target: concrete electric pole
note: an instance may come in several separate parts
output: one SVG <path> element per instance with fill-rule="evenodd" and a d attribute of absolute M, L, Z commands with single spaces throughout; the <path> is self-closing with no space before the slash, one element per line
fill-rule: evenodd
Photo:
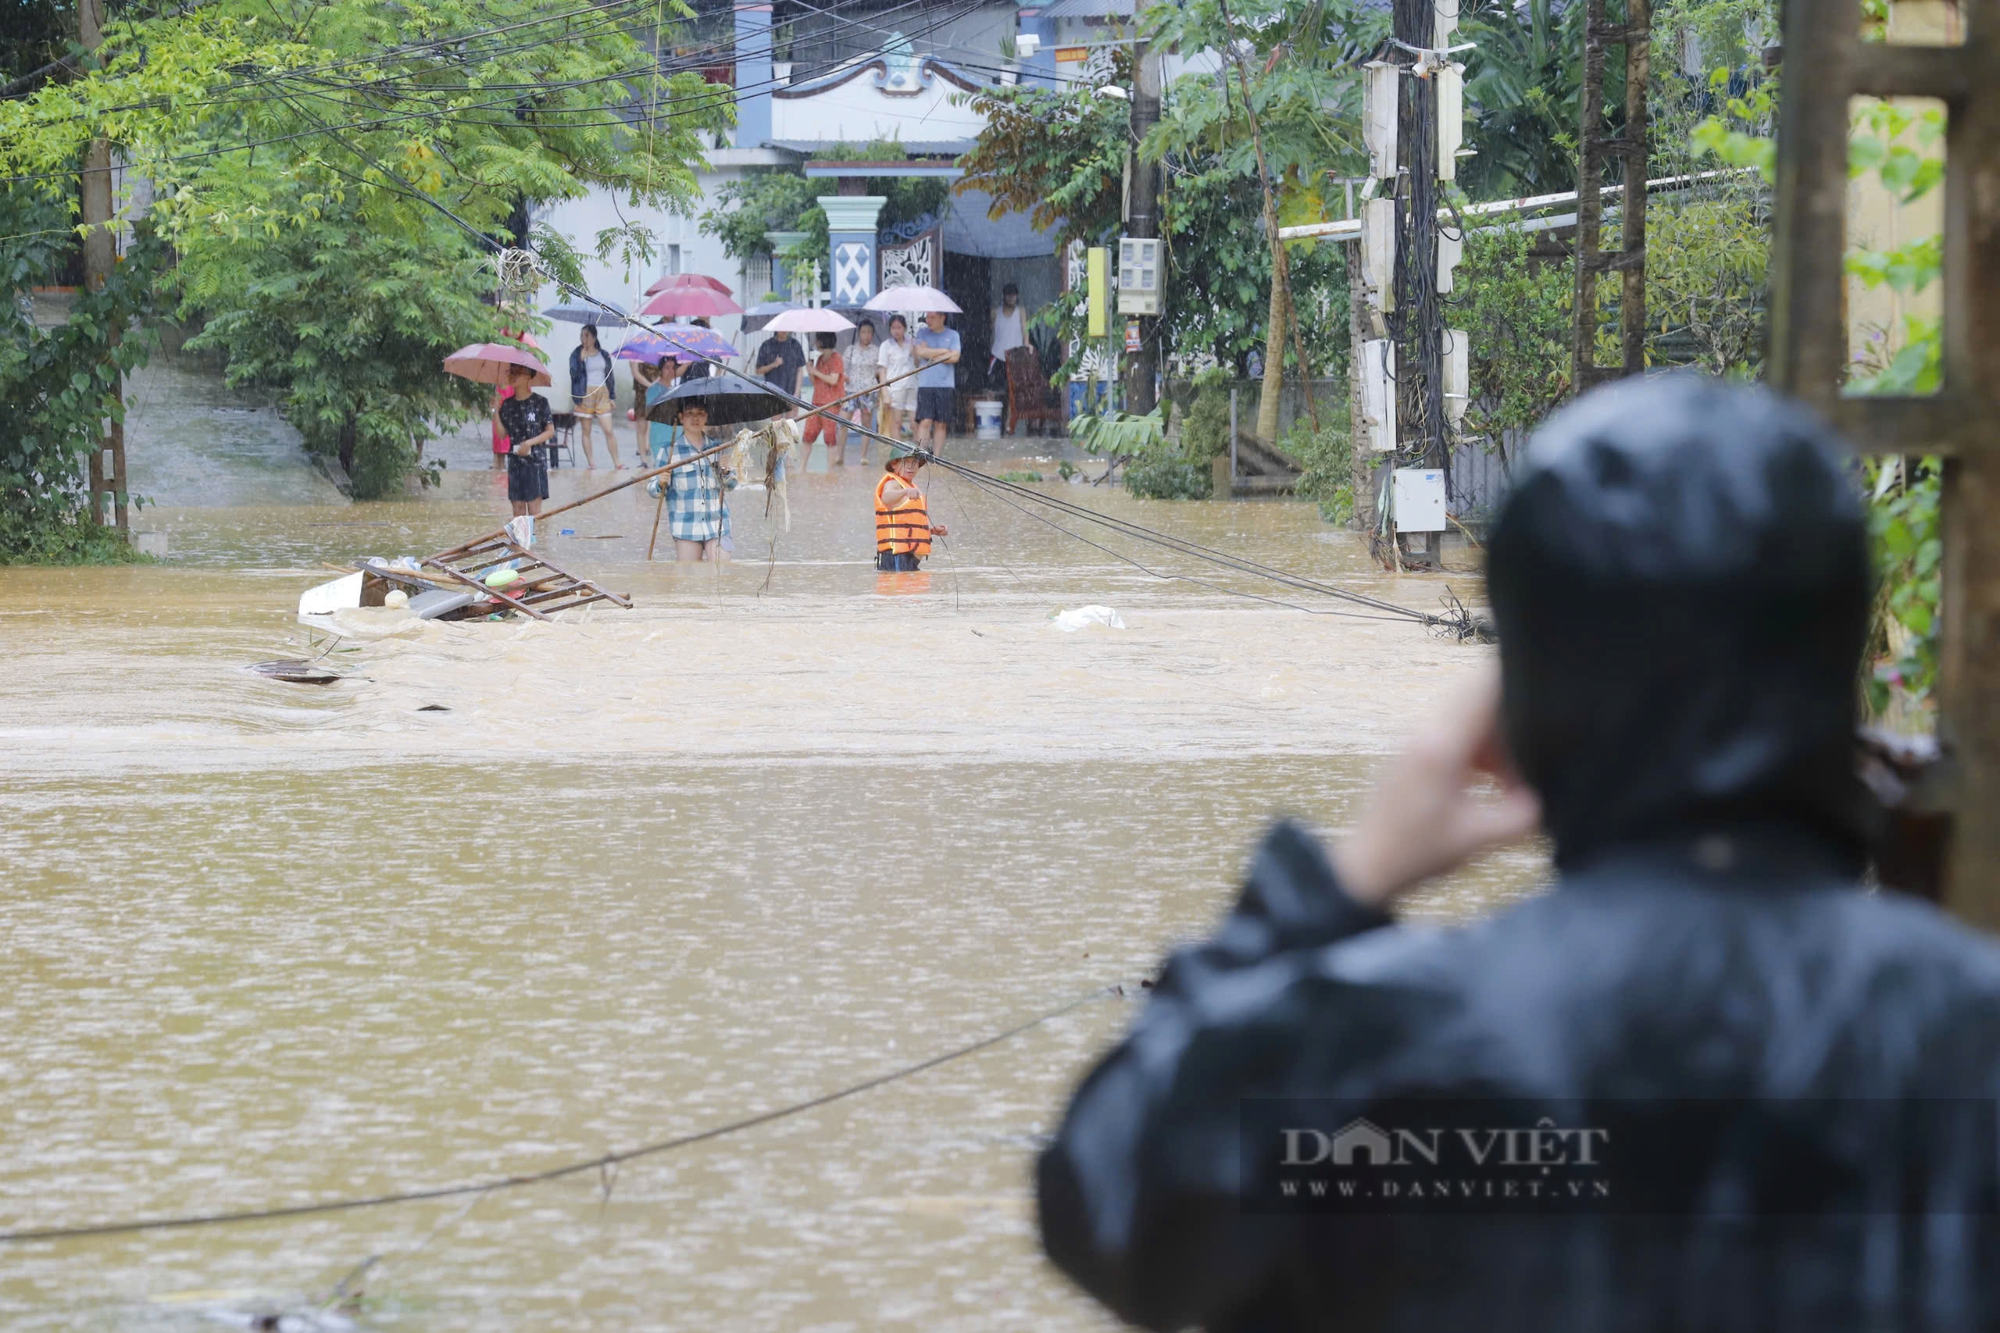
<path fill-rule="evenodd" d="M 93 292 L 102 291 L 116 263 L 111 152 L 107 139 L 98 136 L 88 146 L 81 181 L 81 217 L 86 229 L 83 245 L 86 290 Z M 128 526 L 128 491 L 122 419 L 115 410 L 99 447 L 90 452 L 89 481 L 93 520 L 123 529 Z M 80 43 L 92 53 L 102 45 L 106 0 L 79 0 Z M 107 350 L 116 347 L 123 332 L 115 324 L 106 331 Z M 122 384 L 113 388 L 114 402 L 122 400 Z"/>
<path fill-rule="evenodd" d="M 1131 144 L 1128 148 L 1130 191 L 1126 235 L 1135 239 L 1156 239 L 1160 236 L 1158 164 L 1144 160 L 1137 148 L 1159 119 L 1161 101 L 1160 60 L 1148 43 L 1136 51 L 1133 94 L 1130 105 Z M 1138 350 L 1128 359 L 1125 398 L 1127 412 L 1144 415 L 1155 409 L 1158 366 L 1157 316 L 1138 316 L 1140 334 Z"/>

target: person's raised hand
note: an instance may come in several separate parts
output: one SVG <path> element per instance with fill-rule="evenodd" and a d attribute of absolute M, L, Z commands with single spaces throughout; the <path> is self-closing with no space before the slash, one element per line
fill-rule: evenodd
<path fill-rule="evenodd" d="M 1426 880 L 1451 871 L 1486 852 L 1531 836 L 1540 822 L 1540 801 L 1513 771 L 1498 731 L 1499 680 L 1497 668 L 1490 668 L 1448 700 L 1426 722 L 1405 752 L 1393 760 L 1367 801 L 1360 820 L 1334 850 L 1333 861 L 1340 882 L 1351 898 L 1381 908 Z M 1497 796 L 1478 790 L 1489 777 L 1499 784 Z"/>

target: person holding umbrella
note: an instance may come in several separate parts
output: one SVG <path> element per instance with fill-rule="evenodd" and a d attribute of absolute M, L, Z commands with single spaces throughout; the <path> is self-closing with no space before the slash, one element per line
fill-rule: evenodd
<path fill-rule="evenodd" d="M 923 368 L 918 374 L 916 443 L 940 453 L 947 437 L 954 404 L 956 373 L 952 368 L 961 358 L 961 341 L 958 332 L 947 327 L 945 311 L 933 309 L 925 314 L 925 325 L 914 334 L 914 354 Z"/>
<path fill-rule="evenodd" d="M 538 515 L 549 493 L 546 444 L 555 434 L 547 401 L 532 391 L 536 372 L 528 366 L 513 365 L 507 370 L 511 396 L 496 407 L 493 418 L 496 428 L 505 434 L 508 442 L 508 495 L 514 516 Z"/>
<path fill-rule="evenodd" d="M 785 328 L 777 328 L 760 346 L 755 359 L 755 373 L 787 400 L 798 396 L 800 374 L 806 363 L 805 351 Z"/>
<path fill-rule="evenodd" d="M 669 533 L 674 543 L 676 561 L 685 563 L 727 560 L 721 544 L 727 530 L 725 481 L 718 456 L 667 473 L 669 483 L 665 495 Z M 680 403 L 678 429 L 673 433 L 662 465 L 693 457 L 716 444 L 708 435 L 709 405 L 700 398 L 690 398 Z"/>

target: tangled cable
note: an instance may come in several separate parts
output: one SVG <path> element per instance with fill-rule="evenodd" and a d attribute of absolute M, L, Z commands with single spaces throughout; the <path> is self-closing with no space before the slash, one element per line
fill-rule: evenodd
<path fill-rule="evenodd" d="M 936 1068 L 1000 1044 L 1106 996 L 1125 993 L 1121 984 L 1107 984 L 977 1041 L 821 1095 L 699 1131 L 534 1172 L 517 1173 L 483 1181 L 268 1208 L 149 1218 L 61 1227 L 25 1228 L 0 1232 L 0 1244 L 100 1237 L 309 1216 L 489 1193 L 528 1186 L 592 1172 L 604 1173 L 626 1162 L 697 1145 L 813 1110 Z"/>

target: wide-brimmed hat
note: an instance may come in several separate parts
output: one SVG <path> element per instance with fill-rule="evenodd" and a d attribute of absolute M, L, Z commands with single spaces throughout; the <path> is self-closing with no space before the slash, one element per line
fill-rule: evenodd
<path fill-rule="evenodd" d="M 885 459 L 884 468 L 885 472 L 893 471 L 893 465 L 899 461 L 914 460 L 920 468 L 929 461 L 929 454 L 925 451 L 919 450 L 906 453 L 898 454 L 892 451 L 889 457 Z"/>

